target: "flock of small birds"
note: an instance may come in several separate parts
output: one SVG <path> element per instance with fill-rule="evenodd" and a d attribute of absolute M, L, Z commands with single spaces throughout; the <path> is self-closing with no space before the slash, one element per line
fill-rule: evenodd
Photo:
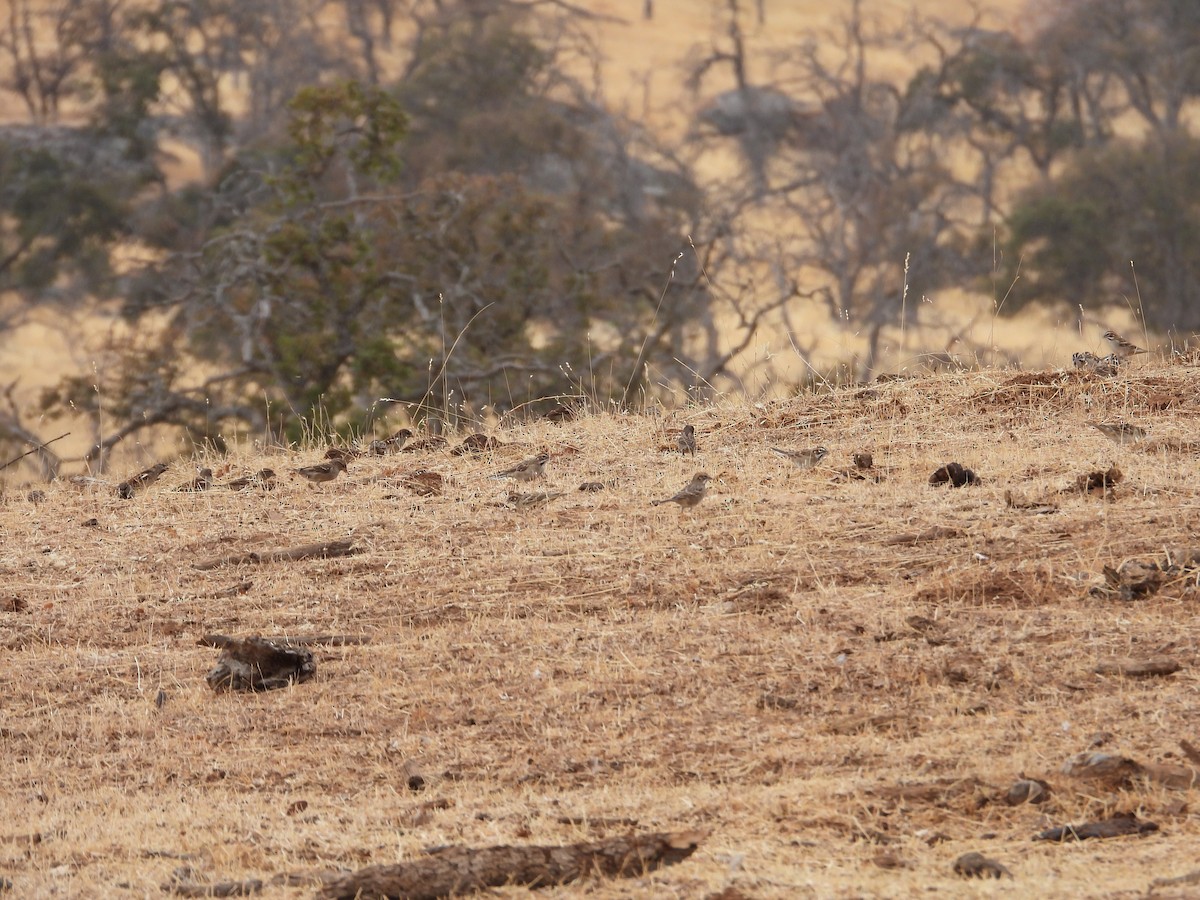
<path fill-rule="evenodd" d="M 414 441 L 414 432 L 403 427 L 386 439 L 373 440 L 363 449 L 330 448 L 323 461 L 293 470 L 294 474 L 316 485 L 332 482 L 348 470 L 349 462 L 363 455 L 385 456 L 403 451 L 429 451 L 446 447 L 445 437 L 433 436 Z M 1146 352 L 1110 329 L 1102 336 L 1113 351 L 1103 358 L 1089 352 L 1074 353 L 1072 360 L 1075 369 L 1098 375 L 1116 375 L 1124 361 Z M 488 477 L 495 479 L 509 479 L 524 486 L 543 478 L 552 455 L 544 451 Z M 650 501 L 653 506 L 673 503 L 682 508 L 694 508 L 705 498 L 712 475 L 698 471 L 689 482 L 672 496 Z M 160 461 L 117 485 L 118 496 L 126 500 L 157 481 L 169 467 Z M 1148 435 L 1145 429 L 1129 423 L 1089 423 L 1113 443 L 1122 446 L 1142 440 Z M 794 449 L 774 447 L 770 449 L 803 470 L 813 469 L 828 457 L 830 451 L 824 446 Z M 277 478 L 275 471 L 265 468 L 253 474 L 235 478 L 223 486 L 231 490 L 274 489 Z M 558 491 L 508 492 L 507 503 L 520 509 L 540 505 L 565 495 Z M 476 454 L 496 449 L 502 445 L 495 438 L 481 433 L 471 434 L 451 452 L 455 455 Z M 418 493 L 440 493 L 442 477 L 422 469 L 404 481 Z M 200 468 L 193 479 L 172 489 L 177 492 L 203 492 L 216 486 L 212 468 Z M 675 445 L 681 455 L 695 457 L 699 449 L 695 425 L 686 423 L 679 432 Z M 575 417 L 575 409 L 561 403 L 542 418 L 559 423 Z M 869 452 L 861 451 L 852 456 L 856 471 L 873 470 L 873 460 Z M 578 490 L 588 492 L 605 489 L 601 482 L 586 482 Z"/>
<path fill-rule="evenodd" d="M 1129 341 L 1114 331 L 1108 330 L 1102 335 L 1112 352 L 1102 358 L 1088 351 L 1073 353 L 1072 358 L 1073 367 L 1078 370 L 1103 376 L 1114 376 L 1118 373 L 1122 364 L 1134 356 L 1148 352 Z"/>
<path fill-rule="evenodd" d="M 294 474 L 314 484 L 324 484 L 334 481 L 348 470 L 349 462 L 365 453 L 381 456 L 399 452 L 404 449 L 439 449 L 447 444 L 443 438 L 430 438 L 408 445 L 414 435 L 410 429 L 402 428 L 388 439 L 372 441 L 365 451 L 336 448 L 328 449 L 324 461 L 292 470 Z M 488 477 L 494 479 L 509 479 L 525 486 L 545 477 L 551 454 L 544 451 Z M 705 498 L 712 476 L 705 472 L 697 472 L 685 486 L 668 498 L 651 500 L 653 506 L 675 503 L 682 508 L 694 508 Z M 156 482 L 168 468 L 167 463 L 157 463 L 118 484 L 117 495 L 126 500 Z M 264 468 L 256 473 L 235 478 L 222 486 L 237 491 L 249 489 L 273 490 L 278 478 L 273 470 Z M 506 498 L 508 504 L 521 509 L 537 506 L 566 495 L 560 491 L 540 491 L 525 493 L 510 490 Z M 794 450 L 771 448 L 803 469 L 812 468 L 829 454 L 825 447 Z M 457 455 L 486 452 L 501 446 L 496 439 L 482 434 L 472 434 L 451 452 Z M 193 479 L 174 488 L 175 492 L 203 492 L 218 486 L 211 468 L 199 468 Z M 404 481 L 423 493 L 440 493 L 441 476 L 422 470 Z M 685 424 L 680 432 L 675 445 L 681 454 L 694 457 L 699 449 L 695 425 Z M 599 482 L 584 482 L 578 489 L 584 492 L 604 491 L 605 485 Z M 552 421 L 563 421 L 552 411 L 548 418 Z M 429 484 L 429 478 L 437 478 L 438 485 Z M 870 454 L 858 454 L 868 460 Z"/>

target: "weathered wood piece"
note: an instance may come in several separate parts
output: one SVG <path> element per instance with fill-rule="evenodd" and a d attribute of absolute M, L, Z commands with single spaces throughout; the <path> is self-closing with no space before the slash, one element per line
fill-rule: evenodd
<path fill-rule="evenodd" d="M 707 833 L 699 831 L 636 835 L 564 846 L 499 846 L 482 848 L 442 847 L 425 857 L 400 864 L 371 866 L 329 882 L 320 894 L 328 900 L 383 897 L 428 900 L 508 885 L 520 885 L 535 888 L 564 884 L 587 876 L 634 877 L 655 869 L 682 861 L 693 853 Z"/>
<path fill-rule="evenodd" d="M 292 548 L 259 552 L 253 551 L 233 554 L 192 564 L 194 569 L 205 571 L 229 565 L 234 565 L 296 561 L 313 558 L 326 558 L 352 555 L 358 551 L 350 540 L 336 540 L 303 545 Z"/>

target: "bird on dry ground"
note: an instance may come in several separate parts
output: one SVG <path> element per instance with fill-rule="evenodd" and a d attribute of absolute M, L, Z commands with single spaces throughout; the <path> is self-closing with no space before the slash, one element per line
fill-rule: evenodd
<path fill-rule="evenodd" d="M 346 471 L 347 467 L 345 460 L 340 458 L 335 458 L 326 462 L 294 470 L 298 474 L 313 483 L 325 483 L 335 480 L 342 472 Z"/>
<path fill-rule="evenodd" d="M 457 446 L 451 451 L 451 455 L 460 456 L 471 454 L 479 454 L 497 449 L 502 445 L 494 437 L 481 433 L 475 433 L 468 436 Z"/>
<path fill-rule="evenodd" d="M 211 468 L 201 468 L 194 479 L 184 484 L 178 486 L 173 490 L 176 492 L 200 492 L 209 490 L 212 486 L 213 482 L 213 473 Z"/>
<path fill-rule="evenodd" d="M 510 490 L 506 496 L 504 504 L 518 508 L 529 508 L 545 504 L 555 499 L 565 496 L 565 492 L 549 491 L 544 491 L 525 493 Z"/>
<path fill-rule="evenodd" d="M 695 433 L 695 427 L 691 424 L 687 424 L 683 428 L 677 440 L 677 447 L 682 454 L 695 456 L 697 449 L 697 443 Z"/>
<path fill-rule="evenodd" d="M 1147 436 L 1147 432 L 1144 428 L 1127 423 L 1089 423 L 1108 439 L 1120 446 L 1133 443 L 1143 439 Z"/>
<path fill-rule="evenodd" d="M 1147 351 L 1138 347 L 1114 331 L 1110 330 L 1105 332 L 1103 336 L 1110 346 L 1117 357 L 1123 360 L 1137 354 L 1146 353 Z"/>
<path fill-rule="evenodd" d="M 1112 376 L 1118 373 L 1122 361 L 1116 352 L 1102 358 L 1088 351 L 1074 353 L 1072 357 L 1072 364 L 1075 369 L 1103 376 Z"/>
<path fill-rule="evenodd" d="M 442 494 L 444 487 L 445 480 L 441 474 L 424 469 L 420 469 L 403 477 L 400 483 L 413 492 L 422 496 L 437 496 Z"/>
<path fill-rule="evenodd" d="M 687 485 L 671 497 L 665 499 L 652 501 L 652 506 L 658 506 L 667 503 L 676 503 L 685 508 L 695 507 L 705 496 L 708 483 L 712 477 L 706 473 L 696 473 Z"/>
<path fill-rule="evenodd" d="M 401 452 L 429 452 L 439 450 L 445 447 L 447 443 L 446 439 L 439 435 L 433 435 L 428 437 L 417 440 L 407 444 L 401 448 Z"/>
<path fill-rule="evenodd" d="M 246 475 L 230 481 L 227 485 L 228 489 L 239 491 L 250 487 L 254 487 L 266 490 L 272 490 L 275 486 L 276 473 L 271 469 L 265 468 L 252 475 Z"/>
<path fill-rule="evenodd" d="M 822 446 L 814 448 L 801 450 L 788 450 L 775 447 L 770 448 L 775 452 L 788 459 L 802 469 L 812 468 L 828 455 L 828 449 Z"/>
<path fill-rule="evenodd" d="M 390 437 L 386 439 L 372 441 L 370 445 L 370 451 L 376 455 L 386 455 L 399 452 L 414 434 L 409 428 L 401 428 Z"/>
<path fill-rule="evenodd" d="M 167 463 L 158 463 L 129 478 L 117 486 L 117 495 L 123 499 L 131 499 L 136 492 L 154 483 L 169 468 Z"/>
<path fill-rule="evenodd" d="M 574 407 L 560 403 L 551 409 L 543 415 L 543 419 L 549 421 L 558 423 L 575 418 L 576 412 Z"/>
<path fill-rule="evenodd" d="M 488 477 L 495 478 L 512 478 L 518 481 L 528 482 L 544 476 L 544 469 L 550 458 L 549 453 L 543 452 L 532 458 L 525 460 L 511 468 Z"/>

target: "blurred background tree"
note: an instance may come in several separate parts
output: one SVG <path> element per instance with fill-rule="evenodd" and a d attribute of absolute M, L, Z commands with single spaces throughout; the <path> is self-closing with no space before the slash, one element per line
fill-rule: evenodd
<path fill-rule="evenodd" d="M 748 376 L 742 357 L 770 325 L 806 361 L 820 348 L 802 322 L 818 312 L 861 343 L 846 377 L 869 378 L 883 358 L 904 360 L 905 332 L 935 322 L 936 311 L 919 300 L 943 288 L 1012 284 L 999 314 L 1033 305 L 1100 306 L 1132 293 L 1134 259 L 1146 323 L 1160 329 L 1197 327 L 1196 274 L 1190 251 L 1197 215 L 1196 148 L 1190 125 L 1200 82 L 1200 9 L 1185 0 L 1074 0 L 1031 13 L 1019 33 L 981 10 L 965 27 L 918 16 L 884 22 L 856 0 L 835 27 L 764 58 L 756 46 L 765 4 L 718 0 L 712 41 L 694 52 L 685 77 L 695 99 L 687 134 L 671 142 L 605 103 L 593 26 L 607 16 L 580 3 L 503 0 L 203 0 L 14 0 L 0 28 L 0 86 L 27 121 L 0 127 L 0 329 L 14 329 L 34 309 L 118 300 L 124 327 L 112 327 L 102 366 L 68 375 L 44 397 L 44 415 L 87 413 L 97 425 L 89 462 L 144 428 L 167 425 L 219 446 L 231 427 L 296 439 L 307 429 L 364 430 L 394 397 L 415 417 L 468 418 L 568 395 L 628 406 L 683 389 L 705 397 Z M 169 177 L 181 147 L 202 163 L 197 180 Z M 13 403 L 0 419 L 13 435 L 24 427 Z M 892 60 L 915 62 L 899 77 Z"/>

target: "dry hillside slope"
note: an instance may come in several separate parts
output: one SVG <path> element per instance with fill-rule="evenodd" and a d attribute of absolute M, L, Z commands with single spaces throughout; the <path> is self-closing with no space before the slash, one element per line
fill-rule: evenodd
<path fill-rule="evenodd" d="M 38 499 L 10 487 L 0 508 L 0 640 L 4 641 L 0 869 L 18 896 L 156 896 L 179 868 L 190 883 L 262 878 L 265 897 L 314 896 L 322 873 L 412 858 L 434 845 L 555 844 L 645 832 L 703 829 L 707 834 L 692 857 L 646 876 L 547 888 L 540 897 L 704 897 L 733 886 L 745 897 L 957 896 L 1126 897 L 1193 868 L 1200 831 L 1181 738 L 1198 743 L 1196 573 L 1113 567 L 1190 547 L 1200 522 L 1198 370 L 1150 363 L 1116 379 L 996 371 L 889 382 L 762 405 L 694 408 L 669 421 L 604 415 L 501 429 L 502 446 L 475 457 L 436 451 L 357 459 L 338 480 L 316 486 L 288 474 L 322 455 L 278 452 L 207 460 L 221 482 L 268 465 L 281 475 L 275 491 L 172 492 L 194 474 L 184 460 L 128 501 L 108 486 L 49 485 Z M 208 634 L 367 638 L 369 643 L 318 641 L 314 679 L 263 694 L 214 693 L 204 680 L 218 653 L 196 642 Z M 545 447 L 551 455 L 544 480 L 515 489 L 564 491 L 548 504 L 515 509 L 497 504 L 510 485 L 486 478 Z M 1159 825 L 1157 833 L 1062 844 L 1032 840 L 1040 831 L 1126 812 Z M 1063 774 L 1066 760 L 1089 749 L 1130 757 L 1119 779 L 1094 781 Z M 966 851 L 982 851 L 1014 874 L 998 882 L 963 881 L 951 866 Z M 263 551 L 329 540 L 352 540 L 354 555 L 274 562 Z M 698 508 L 652 507 L 702 469 L 715 477 Z M 1180 670 L 1151 677 L 1095 671 L 1113 658 L 1164 658 Z M 1009 806 L 1003 796 L 1023 774 L 1051 786 L 1046 803 Z M 953 459 L 978 472 L 982 485 L 930 486 L 933 469 Z M 1078 475 L 1116 465 L 1124 475 L 1109 494 L 1071 490 Z M 1148 436 L 1119 447 L 1086 422 L 1135 422 Z M 421 467 L 445 476 L 444 493 L 419 496 L 401 478 Z M 769 450 L 823 445 L 830 454 L 806 471 Z M 883 480 L 838 477 L 856 451 L 870 451 Z M 696 424 L 699 455 L 680 456 L 672 428 Z M 585 480 L 606 483 L 599 493 L 575 490 Z"/>

